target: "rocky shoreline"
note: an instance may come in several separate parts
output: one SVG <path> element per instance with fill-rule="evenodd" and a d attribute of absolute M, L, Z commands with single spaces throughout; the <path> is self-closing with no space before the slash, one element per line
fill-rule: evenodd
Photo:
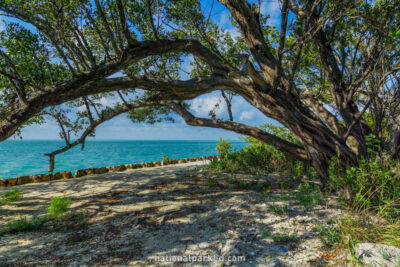
<path fill-rule="evenodd" d="M 204 156 L 202 157 L 187 158 L 181 159 L 169 160 L 168 162 L 164 161 L 159 161 L 143 163 L 131 164 L 126 164 L 120 165 L 95 168 L 79 169 L 75 171 L 75 175 L 68 171 L 59 172 L 52 174 L 42 174 L 26 176 L 21 176 L 13 178 L 5 179 L 0 179 L 0 187 L 8 187 L 25 184 L 52 181 L 52 180 L 67 179 L 82 177 L 87 175 L 100 174 L 130 170 L 143 168 L 156 167 L 174 164 L 181 164 L 191 162 L 207 160 L 211 160 L 219 156 Z"/>

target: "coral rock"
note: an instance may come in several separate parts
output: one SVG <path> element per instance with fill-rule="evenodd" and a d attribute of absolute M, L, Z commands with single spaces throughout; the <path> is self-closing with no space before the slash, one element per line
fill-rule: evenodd
<path fill-rule="evenodd" d="M 109 172 L 108 171 L 107 167 L 101 167 L 96 169 L 95 170 L 95 174 L 101 174 Z"/>
<path fill-rule="evenodd" d="M 32 183 L 33 182 L 30 176 L 20 176 L 22 177 L 18 177 L 17 180 L 18 180 L 17 183 L 19 185 L 30 183 Z"/>
<path fill-rule="evenodd" d="M 72 173 L 68 171 L 63 171 L 65 172 L 59 172 L 54 174 L 53 177 L 54 180 L 61 179 L 68 179 L 73 178 Z"/>
<path fill-rule="evenodd" d="M 86 174 L 85 170 L 76 170 L 75 175 L 75 177 L 81 177 L 86 175 Z"/>

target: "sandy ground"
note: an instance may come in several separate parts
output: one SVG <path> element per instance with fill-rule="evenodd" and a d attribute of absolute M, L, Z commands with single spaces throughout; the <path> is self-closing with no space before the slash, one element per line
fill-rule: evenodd
<path fill-rule="evenodd" d="M 227 188 L 223 186 L 212 187 L 207 181 L 223 174 L 213 173 L 197 168 L 207 162 L 194 162 L 190 163 L 161 167 L 138 169 L 123 172 L 89 176 L 73 179 L 23 185 L 14 187 L 24 192 L 23 199 L 13 204 L 0 206 L 0 225 L 23 216 L 44 215 L 52 197 L 66 195 L 72 200 L 71 211 L 84 212 L 88 227 L 81 227 L 72 219 L 46 222 L 39 230 L 12 234 L 4 234 L 0 236 L 0 266 L 109 266 L 113 265 L 130 266 L 316 266 L 334 262 L 336 251 L 326 251 L 317 237 L 316 224 L 325 224 L 329 219 L 340 215 L 340 211 L 333 201 L 307 209 L 290 199 L 290 192 L 283 194 L 276 189 L 267 194 L 249 190 Z M 278 242 L 265 234 L 293 236 L 293 240 Z M 272 207 L 286 208 L 285 213 L 273 212 Z M 277 184 L 277 177 L 256 178 L 267 179 L 273 184 Z M 1 188 L 0 195 L 4 193 L 9 188 Z M 226 178 L 231 178 L 231 174 L 224 174 Z M 245 256 L 245 262 L 236 262 L 244 259 L 240 256 Z"/>

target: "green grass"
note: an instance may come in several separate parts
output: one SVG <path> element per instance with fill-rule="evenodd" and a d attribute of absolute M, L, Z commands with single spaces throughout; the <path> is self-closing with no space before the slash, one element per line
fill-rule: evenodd
<path fill-rule="evenodd" d="M 61 226 L 66 223 L 80 228 L 85 228 L 89 225 L 87 221 L 88 217 L 87 213 L 80 211 L 74 211 L 68 212 L 71 201 L 70 199 L 64 196 L 51 198 L 51 204 L 47 208 L 48 215 L 45 215 L 40 217 L 36 216 L 30 219 L 25 216 L 13 221 L 8 222 L 1 226 L 5 233 L 14 233 L 28 231 L 33 231 L 38 229 L 47 221 L 55 219 L 57 223 L 61 223 Z M 67 231 L 68 227 L 63 230 Z M 62 221 L 66 221 L 63 224 Z"/>
<path fill-rule="evenodd" d="M 351 237 L 361 242 L 376 243 L 399 247 L 400 249 L 400 223 L 396 222 L 389 222 L 384 220 L 376 221 L 376 215 L 364 213 L 365 214 L 354 214 L 338 221 L 337 229 L 341 234 L 342 237 Z"/>
<path fill-rule="evenodd" d="M 363 242 L 384 244 L 400 248 L 400 162 L 395 162 L 383 155 L 371 151 L 369 159 L 360 159 L 358 166 L 346 169 L 340 168 L 340 161 L 333 159 L 330 169 L 330 176 L 328 187 L 333 192 L 347 192 L 339 194 L 341 205 L 349 210 L 349 217 L 338 219 L 335 226 L 331 231 L 337 231 L 339 235 L 337 242 L 342 245 L 351 252 L 353 252 L 355 242 Z M 376 145 L 376 141 L 372 136 L 367 137 L 371 146 Z M 327 232 L 323 233 L 325 240 L 327 240 Z"/>
<path fill-rule="evenodd" d="M 261 191 L 265 191 L 268 188 L 269 184 L 268 182 L 262 181 L 253 180 L 249 181 L 243 181 L 236 179 L 235 179 L 231 181 L 230 182 L 233 188 L 235 188 L 245 190 Z"/>
<path fill-rule="evenodd" d="M 33 218 L 28 220 L 26 217 L 21 217 L 21 218 L 14 221 L 9 222 L 3 225 L 2 227 L 6 234 L 7 233 L 11 233 L 28 231 L 35 230 L 39 229 L 40 227 L 44 222 L 48 221 L 48 217 L 40 217 L 42 218 L 37 217 L 33 217 Z"/>
<path fill-rule="evenodd" d="M 58 197 L 55 197 L 51 198 L 51 202 L 50 206 L 47 207 L 47 211 L 50 216 L 55 219 L 57 219 L 62 215 L 69 210 L 69 207 L 71 203 L 71 201 L 70 199 L 65 197 L 66 196 L 62 196 Z"/>
<path fill-rule="evenodd" d="M 298 241 L 297 231 L 293 230 L 292 232 L 290 229 L 282 227 L 281 230 L 283 232 L 279 233 L 270 233 L 272 232 L 267 229 L 264 229 L 263 232 L 265 237 L 271 239 L 275 242 L 283 244 L 293 243 Z"/>
<path fill-rule="evenodd" d="M 208 179 L 206 183 L 208 187 L 218 187 L 220 184 L 218 180 L 214 179 Z"/>
<path fill-rule="evenodd" d="M 7 204 L 18 201 L 22 198 L 23 192 L 19 190 L 13 189 L 8 191 L 2 196 L 1 201 L 3 204 Z"/>
<path fill-rule="evenodd" d="M 298 192 L 296 192 L 295 196 L 297 203 L 305 207 L 306 208 L 310 208 L 316 205 L 320 205 L 324 203 L 324 199 L 322 194 L 317 185 L 313 186 L 308 183 L 301 183 L 298 188 Z"/>
<path fill-rule="evenodd" d="M 340 243 L 341 239 L 341 234 L 334 226 L 328 227 L 323 227 L 322 225 L 318 225 L 317 227 L 317 231 L 319 232 L 318 236 L 324 246 L 329 247 L 331 247 Z"/>
<path fill-rule="evenodd" d="M 285 206 L 281 207 L 275 204 L 272 204 L 270 208 L 270 211 L 276 214 L 283 215 L 283 214 L 287 214 L 291 211 L 290 210 L 288 206 Z"/>

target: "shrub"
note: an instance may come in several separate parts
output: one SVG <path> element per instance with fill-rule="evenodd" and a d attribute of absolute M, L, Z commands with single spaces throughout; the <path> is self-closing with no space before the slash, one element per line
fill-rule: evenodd
<path fill-rule="evenodd" d="M 319 232 L 318 236 L 324 246 L 331 247 L 335 245 L 340 243 L 341 239 L 341 234 L 337 229 L 336 227 L 332 226 L 328 227 L 324 227 L 320 225 L 317 226 L 317 231 Z"/>
<path fill-rule="evenodd" d="M 310 208 L 315 205 L 318 205 L 323 204 L 324 200 L 323 196 L 319 189 L 319 187 L 315 185 L 313 186 L 308 183 L 301 183 L 298 187 L 298 192 L 295 194 L 297 203 L 301 205 L 302 205 L 306 208 Z"/>
<path fill-rule="evenodd" d="M 164 165 L 165 164 L 171 164 L 173 160 L 171 157 L 167 156 L 166 157 L 163 153 L 162 156 Z"/>
<path fill-rule="evenodd" d="M 226 156 L 232 153 L 232 147 L 230 143 L 229 144 L 229 139 L 227 140 L 222 139 L 224 138 L 220 138 L 220 140 L 216 147 L 216 148 L 218 152 L 221 156 Z"/>
<path fill-rule="evenodd" d="M 88 227 L 88 223 L 87 220 L 83 219 L 81 221 L 80 219 L 77 223 L 77 226 L 81 228 L 86 228 Z"/>
<path fill-rule="evenodd" d="M 38 217 L 34 217 L 30 220 L 29 220 L 25 217 L 21 217 L 20 219 L 13 221 L 7 223 L 3 225 L 3 230 L 7 233 L 12 233 L 25 231 L 36 230 L 48 219 L 45 217 L 40 218 Z"/>
<path fill-rule="evenodd" d="M 372 157 L 369 159 L 363 159 L 359 161 L 359 166 L 350 168 L 344 171 L 337 167 L 337 160 L 335 160 L 330 169 L 330 179 L 327 187 L 335 191 L 339 189 L 347 192 L 348 198 L 344 200 L 356 210 L 372 209 L 378 212 L 385 217 L 395 219 L 400 219 L 400 208 L 399 204 L 400 196 L 400 164 L 392 162 L 380 157 Z"/>
<path fill-rule="evenodd" d="M 7 204 L 12 203 L 10 202 L 15 202 L 20 200 L 23 194 L 23 192 L 19 190 L 18 190 L 13 189 L 8 191 L 2 196 L 1 201 L 2 203 Z"/>
<path fill-rule="evenodd" d="M 55 197 L 51 198 L 51 204 L 47 209 L 47 210 L 49 214 L 52 218 L 57 219 L 63 214 L 69 210 L 69 207 L 71 203 L 71 201 L 70 199 L 65 197 L 66 196 L 61 196 L 59 197 Z"/>
<path fill-rule="evenodd" d="M 291 156 L 281 152 L 272 146 L 266 144 L 252 137 L 242 137 L 243 140 L 249 144 L 239 151 L 232 151 L 232 148 L 228 140 L 220 139 L 220 143 L 217 145 L 217 149 L 222 158 L 218 159 L 213 159 L 208 168 L 232 172 L 245 172 L 255 174 L 268 174 L 273 172 L 286 173 L 297 175 L 305 173 L 311 174 L 311 169 L 301 162 Z M 264 130 L 291 142 L 298 143 L 298 142 L 286 128 L 266 124 L 260 127 Z"/>

